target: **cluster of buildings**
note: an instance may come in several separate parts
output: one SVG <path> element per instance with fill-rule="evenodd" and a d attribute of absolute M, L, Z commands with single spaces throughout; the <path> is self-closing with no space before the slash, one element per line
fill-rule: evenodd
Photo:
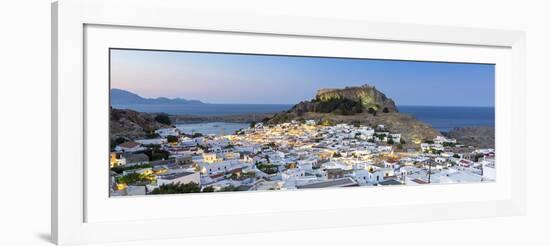
<path fill-rule="evenodd" d="M 322 126 L 313 121 L 295 122 L 272 125 L 265 125 L 258 123 L 253 127 L 240 130 L 230 135 L 189 135 L 180 133 L 176 128 L 157 129 L 158 138 L 137 140 L 122 143 L 114 148 L 110 158 L 111 176 L 111 195 L 146 195 L 166 184 L 192 184 L 199 187 L 194 192 L 277 190 L 362 186 L 438 184 L 482 182 L 495 180 L 495 153 L 493 149 L 479 149 L 461 145 L 454 140 L 439 136 L 419 144 L 405 143 L 401 138 L 401 134 L 387 130 L 381 124 L 375 128 L 342 124 L 331 126 Z"/>

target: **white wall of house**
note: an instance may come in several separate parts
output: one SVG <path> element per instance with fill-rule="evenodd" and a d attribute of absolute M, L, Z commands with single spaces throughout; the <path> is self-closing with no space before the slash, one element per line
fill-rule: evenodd
<path fill-rule="evenodd" d="M 186 184 L 192 182 L 199 184 L 200 184 L 200 173 L 198 172 L 194 172 L 194 173 L 176 178 L 174 179 L 163 179 L 161 175 L 157 180 L 157 182 L 158 186 L 167 184 L 176 183 Z"/>

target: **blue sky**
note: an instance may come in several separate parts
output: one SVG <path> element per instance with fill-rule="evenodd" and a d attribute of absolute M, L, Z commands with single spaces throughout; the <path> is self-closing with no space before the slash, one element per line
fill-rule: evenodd
<path fill-rule="evenodd" d="M 319 88 L 338 88 L 368 84 L 373 85 L 395 101 L 397 105 L 458 106 L 494 106 L 494 65 L 380 60 L 251 55 L 133 50 L 111 50 L 111 87 L 128 90 L 144 97 L 159 97 L 195 99 L 210 103 L 253 104 L 292 104 L 313 98 Z"/>

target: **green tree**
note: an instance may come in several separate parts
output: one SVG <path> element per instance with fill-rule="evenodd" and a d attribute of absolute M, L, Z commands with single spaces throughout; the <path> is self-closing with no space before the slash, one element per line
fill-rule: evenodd
<path fill-rule="evenodd" d="M 368 108 L 368 113 L 374 115 L 376 115 L 376 110 L 375 109 L 371 107 L 372 108 Z"/>
<path fill-rule="evenodd" d="M 387 141 L 387 144 L 393 145 L 394 143 L 393 139 L 391 138 L 390 137 Z"/>
<path fill-rule="evenodd" d="M 228 185 L 230 186 L 227 186 L 221 189 L 220 191 L 222 192 L 237 191 L 238 191 L 238 188 L 232 185 Z"/>
<path fill-rule="evenodd" d="M 325 100 L 315 100 L 315 105 L 314 112 L 325 113 L 332 113 L 342 115 L 353 115 L 357 113 L 362 113 L 363 109 L 361 103 L 349 99 L 343 98 L 332 98 Z"/>
<path fill-rule="evenodd" d="M 161 185 L 160 187 L 154 189 L 151 193 L 152 194 L 170 194 L 189 193 L 196 193 L 200 192 L 200 186 L 196 183 L 192 182 L 183 184 L 178 182 L 179 183 L 173 183 Z"/>
<path fill-rule="evenodd" d="M 214 192 L 215 191 L 213 186 L 210 186 L 203 188 L 202 192 Z"/>
<path fill-rule="evenodd" d="M 115 139 L 111 139 L 110 144 L 111 149 L 113 149 L 118 145 L 123 143 L 127 141 L 125 138 L 123 138 L 119 137 Z"/>
<path fill-rule="evenodd" d="M 166 114 L 161 114 L 157 115 L 154 119 L 156 119 L 154 120 L 162 124 L 169 125 L 171 125 L 171 121 L 168 115 Z"/>
<path fill-rule="evenodd" d="M 270 164 L 263 164 L 259 163 L 261 164 L 256 164 L 256 167 L 261 171 L 267 174 L 274 174 L 278 172 L 278 166 Z"/>
<path fill-rule="evenodd" d="M 134 184 L 140 182 L 148 182 L 147 178 L 145 175 L 137 173 L 131 173 L 117 178 L 117 182 L 119 183 L 130 184 Z"/>
<path fill-rule="evenodd" d="M 153 148 L 149 148 L 143 151 L 143 153 L 149 157 L 150 161 L 163 160 L 168 159 L 170 155 L 170 154 L 168 151 L 164 150 L 157 146 Z"/>
<path fill-rule="evenodd" d="M 370 108 L 366 111 L 370 113 L 368 114 L 373 114 L 377 111 L 373 108 Z"/>
<path fill-rule="evenodd" d="M 141 165 L 123 166 L 118 166 L 111 168 L 111 170 L 119 174 L 123 173 L 123 171 L 139 169 L 146 168 L 150 168 L 153 166 L 150 164 L 139 164 Z"/>
<path fill-rule="evenodd" d="M 168 142 L 171 143 L 177 143 L 178 141 L 178 137 L 171 135 L 170 135 L 166 137 Z"/>
<path fill-rule="evenodd" d="M 152 131 L 148 133 L 145 137 L 147 139 L 152 139 L 159 138 L 160 136 L 159 134 Z"/>
<path fill-rule="evenodd" d="M 257 123 L 253 121 L 251 122 L 250 123 L 250 128 L 254 128 L 256 124 Z"/>

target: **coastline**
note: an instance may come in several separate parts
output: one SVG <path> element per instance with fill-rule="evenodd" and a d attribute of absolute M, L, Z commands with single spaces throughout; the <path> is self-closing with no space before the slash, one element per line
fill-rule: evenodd
<path fill-rule="evenodd" d="M 351 115 L 339 115 L 330 113 L 324 114 L 307 112 L 301 116 L 295 115 L 288 119 L 305 120 L 309 119 L 318 120 L 328 120 L 334 123 L 351 123 L 356 122 L 370 126 L 385 125 L 404 134 L 404 139 L 410 140 L 421 138 L 430 138 L 436 135 L 451 136 L 460 139 L 464 142 L 470 142 L 474 145 L 479 146 L 494 146 L 494 123 L 493 108 L 482 107 L 478 107 L 481 111 L 472 111 L 472 107 L 455 107 L 401 106 L 402 110 L 398 113 L 379 113 L 376 117 L 366 113 Z M 173 125 L 197 124 L 214 122 L 222 124 L 229 123 L 249 124 L 253 122 L 272 122 L 272 119 L 288 114 L 291 111 L 278 111 L 280 112 L 262 113 L 254 113 L 219 115 L 193 115 L 189 114 L 181 115 L 168 115 Z M 167 113 L 144 113 L 154 117 L 161 114 Z M 416 109 L 412 113 L 410 109 Z"/>
<path fill-rule="evenodd" d="M 250 114 L 226 115 L 171 115 L 170 117 L 174 124 L 190 124 L 197 123 L 216 122 L 239 123 L 244 123 L 259 122 L 266 118 L 271 118 L 277 113 L 248 113 Z"/>

